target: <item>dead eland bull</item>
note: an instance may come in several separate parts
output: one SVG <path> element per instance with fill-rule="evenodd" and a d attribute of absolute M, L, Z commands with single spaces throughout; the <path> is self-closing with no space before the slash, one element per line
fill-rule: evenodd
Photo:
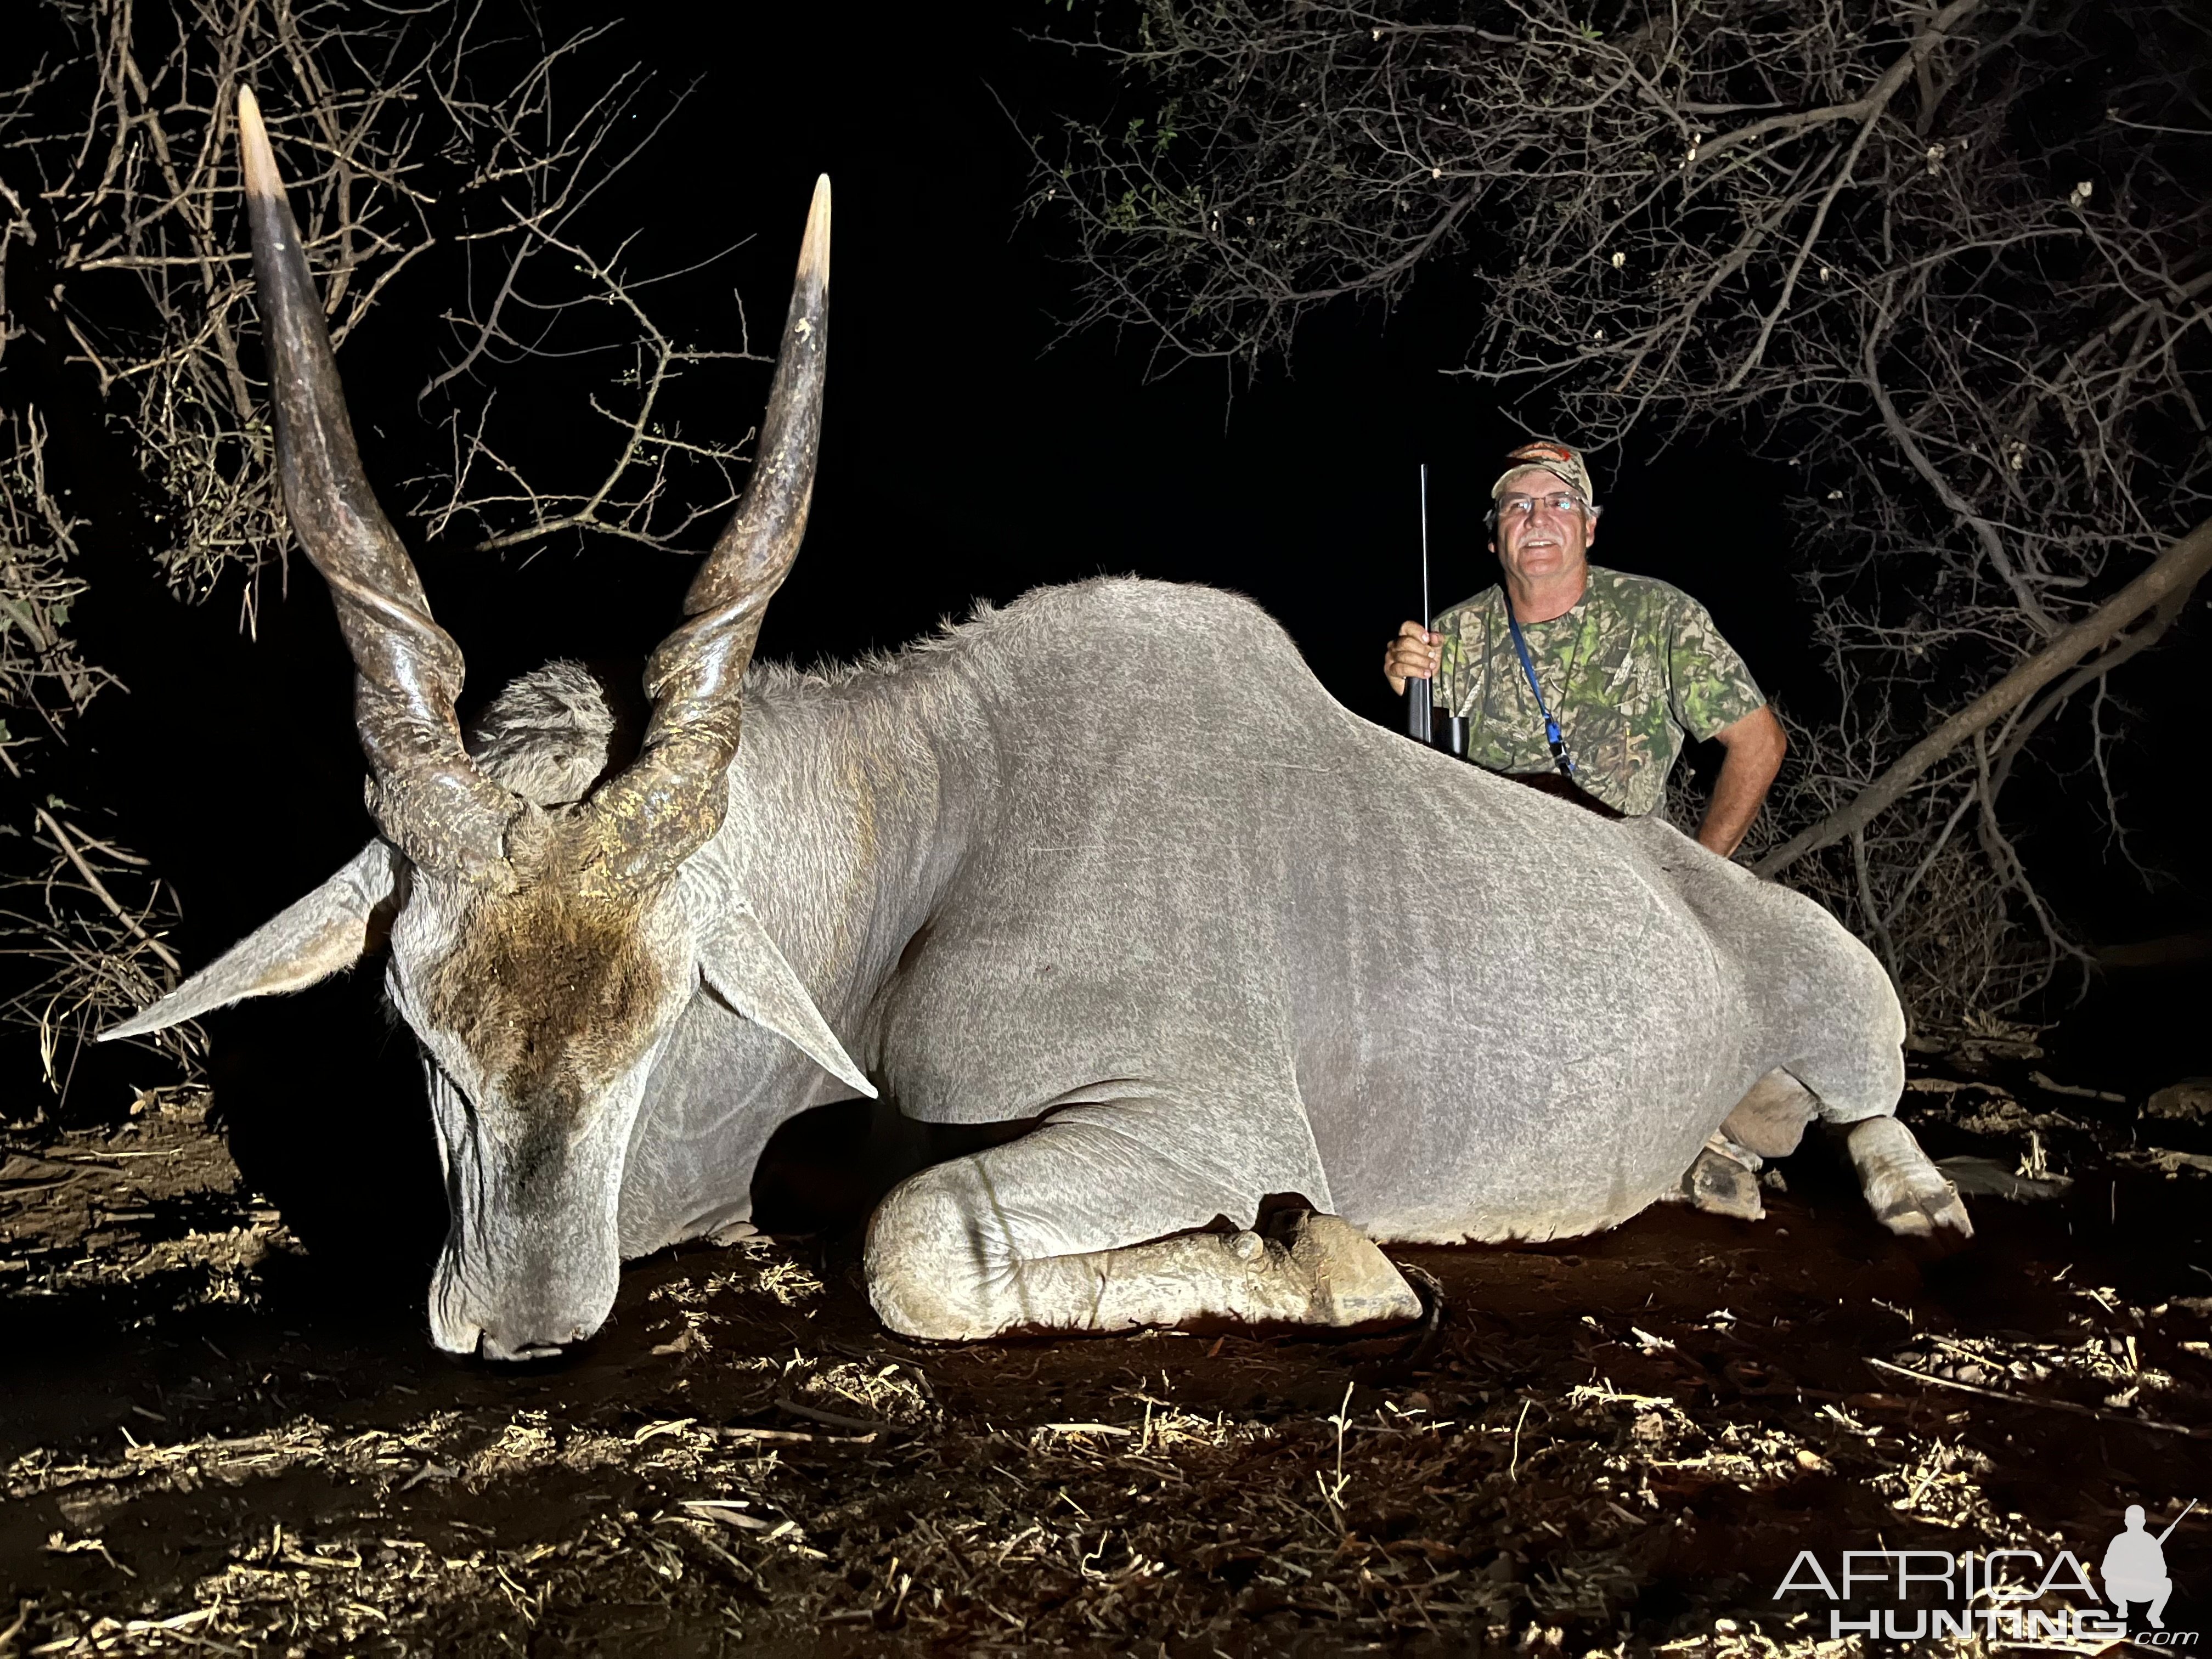
<path fill-rule="evenodd" d="M 543 1354 L 594 1333 L 615 1299 L 621 1261 L 744 1219 L 756 1157 L 778 1124 L 811 1105 L 887 1089 L 907 1114 L 934 1123 L 1039 1122 L 1016 1139 L 908 1179 L 873 1217 L 865 1259 L 874 1307 L 901 1333 L 967 1339 L 1023 1327 L 1104 1330 L 1222 1317 L 1344 1325 L 1413 1316 L 1418 1302 L 1372 1242 L 1550 1238 L 1613 1226 L 1672 1191 L 1717 1125 L 1775 1152 L 1816 1115 L 1841 1123 L 1876 1212 L 1899 1231 L 1972 1231 L 1954 1195 L 1891 1114 L 1901 1088 L 1899 1009 L 1876 962 L 1824 911 L 1650 821 L 1607 822 L 1402 740 L 1336 705 L 1278 627 L 1250 603 L 1208 589 L 1115 580 L 1042 592 L 896 658 L 826 682 L 748 665 L 765 605 L 796 555 L 811 500 L 824 369 L 830 189 L 816 189 L 753 478 L 646 674 L 653 710 L 640 750 L 620 753 L 607 698 L 580 670 L 556 664 L 509 685 L 465 744 L 453 711 L 463 666 L 361 470 L 316 295 L 253 100 L 240 115 L 285 497 L 307 554 L 331 586 L 351 653 L 378 837 L 335 877 L 110 1036 L 148 1033 L 241 999 L 305 987 L 386 945 L 388 994 L 423 1048 L 453 1218 L 428 1303 L 438 1345 L 508 1359 Z M 1270 1194 L 1312 1212 L 1282 1239 L 1247 1231 Z M 1072 741 L 1040 727 L 1040 705 L 1080 711 Z"/>

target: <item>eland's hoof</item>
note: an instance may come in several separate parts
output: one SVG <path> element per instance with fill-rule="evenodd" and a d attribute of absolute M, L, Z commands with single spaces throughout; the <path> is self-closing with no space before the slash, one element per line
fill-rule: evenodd
<path fill-rule="evenodd" d="M 1846 1145 L 1868 1203 L 1877 1220 L 1892 1232 L 1905 1237 L 1932 1238 L 1948 1232 L 1960 1242 L 1973 1237 L 1974 1229 L 1959 1194 L 1926 1156 L 1907 1128 L 1891 1116 L 1866 1119 L 1850 1127 Z"/>
<path fill-rule="evenodd" d="M 1757 1172 L 1721 1152 L 1711 1148 L 1702 1151 L 1684 1178 L 1684 1188 L 1692 1203 L 1698 1210 L 1749 1221 L 1763 1220 L 1765 1214 Z"/>
<path fill-rule="evenodd" d="M 1319 1322 L 1339 1327 L 1406 1323 L 1420 1318 L 1424 1310 L 1419 1295 L 1372 1240 L 1340 1217 L 1312 1212 L 1297 1220 L 1290 1240 L 1290 1260 L 1311 1281 L 1313 1316 Z"/>

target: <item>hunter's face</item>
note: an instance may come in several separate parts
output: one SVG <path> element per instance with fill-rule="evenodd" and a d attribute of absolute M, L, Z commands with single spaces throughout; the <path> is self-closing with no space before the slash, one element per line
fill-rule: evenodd
<path fill-rule="evenodd" d="M 1586 562 L 1586 550 L 1594 538 L 1595 519 L 1565 482 L 1546 470 L 1532 469 L 1512 478 L 1498 501 L 1498 533 L 1492 545 L 1509 574 L 1525 582 L 1544 582 L 1578 570 Z"/>

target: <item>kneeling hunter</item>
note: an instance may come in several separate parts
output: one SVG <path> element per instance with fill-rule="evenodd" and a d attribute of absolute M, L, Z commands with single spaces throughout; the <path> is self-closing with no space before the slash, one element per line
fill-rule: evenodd
<path fill-rule="evenodd" d="M 1506 580 L 1443 611 L 1426 626 L 1407 620 L 1387 647 L 1384 672 L 1399 694 L 1408 678 L 1427 678 L 1438 711 L 1468 720 L 1468 758 L 1490 769 L 1529 780 L 1564 780 L 1588 804 L 1619 815 L 1646 815 L 1659 807 L 1667 778 L 1686 740 L 1718 740 L 1726 755 L 1697 840 L 1723 857 L 1732 854 L 1754 820 L 1787 748 L 1783 729 L 1743 662 L 1697 601 L 1668 584 L 1589 563 L 1598 514 L 1584 458 L 1566 445 L 1538 441 L 1513 450 L 1492 490 L 1493 549 Z"/>

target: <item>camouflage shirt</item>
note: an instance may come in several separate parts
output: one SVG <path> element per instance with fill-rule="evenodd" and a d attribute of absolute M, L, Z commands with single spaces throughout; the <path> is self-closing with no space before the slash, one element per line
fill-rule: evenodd
<path fill-rule="evenodd" d="M 1686 738 L 1703 740 L 1764 705 L 1765 699 L 1744 664 L 1699 603 L 1668 584 L 1591 565 L 1582 599 L 1559 617 L 1522 627 L 1538 679 L 1583 788 L 1627 815 L 1650 814 L 1660 805 L 1667 777 Z M 1506 773 L 1554 770 L 1541 719 L 1510 635 L 1502 588 L 1494 586 L 1438 615 L 1431 626 L 1443 637 L 1432 698 L 1443 711 L 1469 718 L 1468 756 L 1476 764 Z"/>

